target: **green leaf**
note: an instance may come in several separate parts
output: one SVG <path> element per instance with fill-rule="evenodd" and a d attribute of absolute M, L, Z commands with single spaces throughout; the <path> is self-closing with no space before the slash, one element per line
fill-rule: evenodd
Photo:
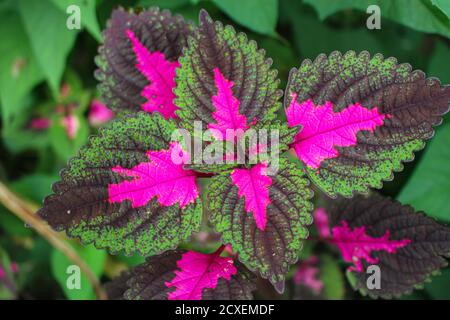
<path fill-rule="evenodd" d="M 445 13 L 448 18 L 450 18 L 450 2 L 446 0 L 431 0 L 432 4 L 437 7 L 444 13 Z"/>
<path fill-rule="evenodd" d="M 81 300 L 94 299 L 95 297 L 94 290 L 89 281 L 83 272 L 80 272 L 81 276 L 80 283 L 80 289 L 72 288 L 68 287 L 68 278 L 75 275 L 69 267 L 75 264 L 58 250 L 53 250 L 51 257 L 51 266 L 53 275 L 56 279 L 68 299 L 75 300 Z M 105 251 L 99 250 L 92 246 L 83 247 L 79 245 L 74 245 L 75 250 L 83 261 L 88 265 L 94 274 L 98 277 L 102 275 L 107 255 Z"/>
<path fill-rule="evenodd" d="M 439 41 L 437 43 L 433 53 L 429 61 L 428 69 L 428 73 L 432 76 L 438 77 L 445 83 L 450 83 L 450 65 L 448 61 L 450 54 L 450 50 L 449 46 Z"/>
<path fill-rule="evenodd" d="M 54 181 L 56 177 L 52 175 L 46 175 L 37 173 L 25 176 L 15 181 L 10 185 L 13 191 L 18 193 L 23 197 L 36 203 L 41 203 L 42 199 L 51 192 L 51 186 Z"/>
<path fill-rule="evenodd" d="M 229 16 L 238 23 L 256 32 L 273 36 L 276 35 L 275 27 L 276 28 L 278 13 L 278 0 L 244 0 L 246 1 L 238 0 L 213 0 L 217 7 L 218 7 Z"/>
<path fill-rule="evenodd" d="M 339 29 L 330 27 L 316 19 L 304 14 L 300 14 L 295 16 L 292 20 L 293 25 L 295 29 L 294 40 L 297 49 L 302 53 L 304 57 L 312 59 L 322 53 L 328 54 L 336 50 L 343 52 L 350 50 L 361 51 L 366 50 L 372 53 L 380 52 L 381 46 L 373 34 L 363 28 L 345 29 Z M 326 39 L 326 41 L 319 41 L 316 39 Z"/>
<path fill-rule="evenodd" d="M 179 203 L 169 206 L 162 206 L 155 195 L 144 205 L 133 206 L 132 200 L 110 201 L 109 185 L 124 182 L 127 178 L 117 173 L 113 168 L 133 168 L 141 163 L 149 161 L 148 151 L 168 150 L 172 132 L 176 129 L 175 123 L 164 119 L 158 114 L 151 116 L 145 112 L 116 119 L 100 130 L 98 135 L 91 137 L 88 144 L 79 151 L 78 156 L 70 160 L 68 167 L 61 172 L 61 180 L 53 185 L 53 194 L 46 198 L 43 207 L 37 213 L 55 229 L 60 231 L 65 230 L 69 236 L 80 238 L 85 243 L 93 243 L 99 248 L 107 248 L 114 253 L 124 250 L 127 256 L 137 251 L 142 255 L 155 254 L 175 247 L 200 227 L 202 212 L 199 199 L 194 203 L 190 203 L 181 208 Z"/>
<path fill-rule="evenodd" d="M 2 206 L 0 206 L 0 230 L 10 237 L 25 237 L 33 235 L 33 231 L 29 228 L 24 227 L 24 222 L 18 218 L 11 212 Z"/>
<path fill-rule="evenodd" d="M 267 224 L 264 231 L 257 227 L 254 217 L 251 212 L 247 212 L 244 197 L 238 197 L 238 187 L 233 184 L 229 174 L 221 174 L 213 177 L 209 186 L 207 195 L 210 220 L 216 231 L 222 233 L 223 242 L 231 244 L 233 250 L 239 254 L 239 260 L 245 264 L 250 270 L 257 270 L 263 278 L 268 278 L 280 293 L 284 289 L 284 279 L 290 265 L 297 261 L 298 253 L 302 246 L 302 239 L 306 238 L 308 234 L 307 226 L 312 222 L 311 214 L 312 205 L 309 201 L 313 194 L 308 187 L 309 183 L 300 170 L 285 158 L 280 158 L 279 169 L 275 176 L 270 176 L 272 181 L 269 190 L 270 203 L 267 207 Z"/>
<path fill-rule="evenodd" d="M 437 8 L 428 0 L 359 0 L 360 1 L 348 0 L 333 1 L 327 0 L 305 0 L 305 2 L 313 6 L 322 20 L 334 13 L 345 9 L 354 8 L 365 12 L 370 5 L 379 5 L 381 12 L 381 17 L 390 19 L 414 29 L 424 32 L 440 34 L 450 38 L 450 22 L 447 16 Z"/>
<path fill-rule="evenodd" d="M 96 14 L 96 4 L 97 0 L 51 0 L 55 5 L 66 14 L 66 17 L 70 17 L 66 10 L 71 5 L 75 5 L 80 8 L 81 18 L 81 23 L 91 34 L 97 41 L 101 41 L 101 37 L 102 38 Z"/>
<path fill-rule="evenodd" d="M 20 14 L 28 36 L 34 55 L 46 77 L 55 98 L 59 96 L 59 86 L 65 67 L 67 57 L 74 43 L 78 30 L 67 30 L 66 23 L 67 15 L 57 8 L 51 0 L 34 1 L 20 0 L 19 3 Z"/>
<path fill-rule="evenodd" d="M 448 268 L 441 271 L 441 275 L 436 276 L 431 283 L 425 285 L 425 289 L 428 294 L 434 299 L 440 300 L 442 299 L 449 300 L 449 293 L 448 289 L 450 286 L 450 268 Z"/>
<path fill-rule="evenodd" d="M 448 192 L 450 189 L 450 168 L 449 164 L 450 154 L 450 123 L 446 123 L 443 127 L 438 130 L 434 139 L 430 143 L 419 163 L 416 167 L 406 184 L 401 191 L 397 198 L 400 202 L 411 205 L 417 210 L 423 210 L 429 215 L 440 220 L 450 222 L 450 212 L 448 204 Z"/>
<path fill-rule="evenodd" d="M 320 278 L 324 285 L 323 291 L 323 295 L 328 299 L 333 300 L 339 300 L 344 298 L 345 290 L 345 285 L 344 281 L 343 274 L 337 262 L 332 256 L 328 255 L 322 255 L 320 258 L 321 267 L 320 268 Z"/>
<path fill-rule="evenodd" d="M 0 30 L 2 30 L 2 39 L 0 42 L 0 93 L 1 115 L 4 127 L 3 131 L 9 127 L 15 116 L 21 113 L 26 105 L 24 98 L 34 86 L 44 79 L 43 74 L 36 60 L 31 51 L 28 39 L 18 14 L 12 11 L 2 11 L 0 14 Z"/>

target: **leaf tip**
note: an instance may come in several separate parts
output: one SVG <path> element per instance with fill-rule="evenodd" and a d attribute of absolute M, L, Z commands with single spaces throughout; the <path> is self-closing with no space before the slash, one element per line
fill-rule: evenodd
<path fill-rule="evenodd" d="M 276 282 L 274 285 L 275 290 L 280 294 L 283 294 L 285 289 L 285 281 L 283 280 Z"/>

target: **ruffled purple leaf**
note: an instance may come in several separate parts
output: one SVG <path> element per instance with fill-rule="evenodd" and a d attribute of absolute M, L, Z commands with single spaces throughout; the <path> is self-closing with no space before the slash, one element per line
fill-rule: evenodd
<path fill-rule="evenodd" d="M 285 106 L 289 125 L 299 125 L 298 134 L 292 146 L 305 166 L 305 170 L 312 181 L 329 196 L 335 197 L 339 194 L 349 198 L 355 193 L 366 193 L 369 187 L 381 188 L 383 181 L 392 179 L 394 171 L 401 171 L 403 167 L 402 162 L 413 160 L 415 152 L 423 148 L 426 140 L 432 137 L 434 133 L 433 127 L 441 123 L 443 115 L 449 110 L 450 86 L 442 86 L 437 78 L 427 78 L 423 72 L 412 69 L 409 64 L 398 64 L 394 58 L 385 59 L 379 53 L 371 57 L 368 52 L 357 53 L 350 51 L 344 54 L 335 51 L 328 56 L 321 54 L 313 62 L 306 59 L 298 69 L 292 69 L 285 95 Z"/>
<path fill-rule="evenodd" d="M 45 199 L 43 207 L 38 211 L 38 215 L 48 222 L 50 226 L 59 231 L 64 230 L 71 236 L 80 238 L 84 243 L 93 243 L 99 248 L 107 248 L 112 252 L 125 251 L 128 255 L 136 251 L 142 254 L 155 253 L 174 248 L 200 227 L 201 213 L 195 177 L 192 171 L 183 169 L 183 163 L 172 163 L 171 154 L 177 143 L 171 141 L 171 134 L 177 125 L 157 114 L 152 116 L 142 112 L 136 115 L 124 117 L 113 121 L 100 131 L 99 135 L 91 138 L 88 144 L 80 150 L 79 155 L 71 160 L 68 167 L 61 172 L 61 180 L 53 185 L 53 194 Z"/>
<path fill-rule="evenodd" d="M 426 217 L 422 212 L 415 212 L 412 207 L 402 205 L 398 202 L 378 195 L 374 195 L 367 198 L 362 196 L 349 200 L 338 201 L 329 211 L 330 228 L 334 231 L 330 242 L 338 247 L 343 254 L 344 260 L 355 263 L 354 267 L 349 270 L 356 279 L 355 287 L 363 293 L 375 297 L 391 298 L 409 293 L 415 288 L 421 288 L 425 282 L 429 281 L 431 276 L 447 265 L 446 257 L 450 257 L 450 228 L 437 222 L 431 218 Z M 377 265 L 380 269 L 380 289 L 369 289 L 365 283 L 372 273 L 365 273 L 369 265 Z"/>
<path fill-rule="evenodd" d="M 96 77 L 100 82 L 99 89 L 106 104 L 115 112 L 132 111 L 160 112 L 165 118 L 174 118 L 176 107 L 172 100 L 176 97 L 173 93 L 175 70 L 179 65 L 177 61 L 187 43 L 188 36 L 192 34 L 193 27 L 180 16 L 172 16 L 168 10 L 161 11 L 157 8 L 151 8 L 138 13 L 128 12 L 120 8 L 114 10 L 103 35 L 104 43 L 100 48 L 96 62 L 99 68 L 96 73 Z"/>
<path fill-rule="evenodd" d="M 194 120 L 202 121 L 205 127 L 214 127 L 222 131 L 226 129 L 244 129 L 254 123 L 272 121 L 275 117 L 275 113 L 280 107 L 279 100 L 282 94 L 278 87 L 279 81 L 276 77 L 276 71 L 270 68 L 273 61 L 266 58 L 264 50 L 258 49 L 255 41 L 249 41 L 244 33 L 237 33 L 230 25 L 224 26 L 219 22 L 213 21 L 206 11 L 201 10 L 199 20 L 199 26 L 180 60 L 181 67 L 177 72 L 175 92 L 177 96 L 175 103 L 181 109 L 176 112 L 181 120 L 181 125 L 188 130 L 193 130 Z"/>
<path fill-rule="evenodd" d="M 133 268 L 106 285 L 109 299 L 152 300 L 181 299 L 186 300 L 205 300 L 252 299 L 251 293 L 255 288 L 255 277 L 241 264 L 231 258 L 220 256 L 221 249 L 215 253 L 207 254 L 191 251 L 180 250 L 167 252 L 159 256 L 148 258 L 145 263 Z"/>
<path fill-rule="evenodd" d="M 265 165 L 259 164 L 249 169 L 234 169 L 231 174 L 223 173 L 213 177 L 208 189 L 208 206 L 210 214 L 210 220 L 215 230 L 221 233 L 223 241 L 230 244 L 243 263 L 251 270 L 258 271 L 263 278 L 268 278 L 279 292 L 283 292 L 285 276 L 289 269 L 290 265 L 296 262 L 302 241 L 308 234 L 306 227 L 312 223 L 311 211 L 313 206 L 309 201 L 313 194 L 308 187 L 309 183 L 304 177 L 301 170 L 284 158 L 280 158 L 278 171 L 273 175 L 268 176 Z"/>

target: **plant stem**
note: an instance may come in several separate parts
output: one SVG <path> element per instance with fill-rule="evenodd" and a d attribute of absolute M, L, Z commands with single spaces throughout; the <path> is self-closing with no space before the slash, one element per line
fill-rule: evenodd
<path fill-rule="evenodd" d="M 77 253 L 65 240 L 62 236 L 51 229 L 41 218 L 33 213 L 37 211 L 38 207 L 26 202 L 7 188 L 4 184 L 0 182 L 0 202 L 8 209 L 28 225 L 32 227 L 40 235 L 44 238 L 54 247 L 63 253 L 70 261 L 79 266 L 80 270 L 84 273 L 94 289 L 97 299 L 102 300 L 106 300 L 107 296 L 98 279 L 87 264 L 81 259 Z"/>
<path fill-rule="evenodd" d="M 213 253 L 215 256 L 220 256 L 221 252 L 222 253 L 226 246 L 223 244 Z"/>

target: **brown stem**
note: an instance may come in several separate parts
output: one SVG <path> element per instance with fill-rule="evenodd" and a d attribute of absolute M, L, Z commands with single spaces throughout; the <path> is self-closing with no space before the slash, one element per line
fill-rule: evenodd
<path fill-rule="evenodd" d="M 38 207 L 26 202 L 8 189 L 4 184 L 0 182 L 0 202 L 8 209 L 32 228 L 40 235 L 44 238 L 53 246 L 64 254 L 70 261 L 79 266 L 80 270 L 84 273 L 94 289 L 97 299 L 106 300 L 107 296 L 96 276 L 89 267 L 79 256 L 76 252 L 64 239 L 61 234 L 57 233 L 50 228 L 41 218 L 33 213 L 37 211 Z"/>
<path fill-rule="evenodd" d="M 223 244 L 213 253 L 215 256 L 220 256 L 220 255 L 224 250 L 226 246 Z"/>

